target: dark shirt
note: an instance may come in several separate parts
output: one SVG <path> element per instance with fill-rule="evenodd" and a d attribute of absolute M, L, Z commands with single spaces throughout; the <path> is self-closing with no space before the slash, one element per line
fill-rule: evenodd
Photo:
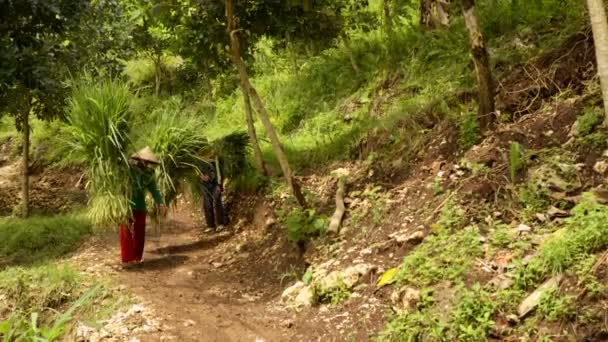
<path fill-rule="evenodd" d="M 218 185 L 218 181 L 216 171 L 216 165 L 215 161 L 210 161 L 208 162 L 202 162 L 199 164 L 199 168 L 202 174 L 210 177 L 209 181 L 203 181 L 201 178 L 200 182 L 202 189 L 200 190 L 206 190 L 212 193 Z"/>

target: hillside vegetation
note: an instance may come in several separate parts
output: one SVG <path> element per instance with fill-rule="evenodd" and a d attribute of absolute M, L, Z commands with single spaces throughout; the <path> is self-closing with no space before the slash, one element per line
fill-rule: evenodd
<path fill-rule="evenodd" d="M 584 0 L 399 1 L 395 0 L 285 1 L 94 1 L 77 5 L 55 0 L 43 5 L 28 0 L 23 7 L 0 3 L 0 9 L 16 17 L 0 31 L 0 45 L 9 48 L 0 63 L 0 214 L 0 281 L 0 335 L 5 341 L 55 340 L 61 337 L 158 339 L 169 330 L 178 339 L 205 340 L 205 326 L 221 327 L 208 336 L 248 341 L 244 327 L 269 340 L 326 341 L 602 341 L 607 339 L 608 189 L 608 139 L 602 90 L 597 21 L 591 22 Z M 147 145 L 161 158 L 156 175 L 165 200 L 174 210 L 164 236 L 149 254 L 151 266 L 122 274 L 100 261 L 108 257 L 109 236 L 130 213 L 129 155 Z M 217 158 L 221 162 L 231 223 L 225 232 L 202 233 L 197 164 Z M 151 328 L 129 326 L 122 337 L 107 335 L 109 318 L 133 302 L 137 276 L 159 284 L 142 299 L 174 326 Z M 175 321 L 178 306 L 201 302 L 209 309 L 217 302 L 229 321 L 226 328 L 200 311 L 192 323 Z M 264 328 L 246 309 L 269 317 Z M 240 302 L 212 286 L 246 298 Z M 208 288 L 194 281 L 199 277 L 212 282 Z M 120 290 L 112 282 L 125 282 Z"/>

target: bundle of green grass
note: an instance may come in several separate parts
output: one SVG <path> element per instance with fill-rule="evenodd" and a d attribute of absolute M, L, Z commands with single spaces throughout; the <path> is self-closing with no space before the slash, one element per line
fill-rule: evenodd
<path fill-rule="evenodd" d="M 203 128 L 199 120 L 182 112 L 178 101 L 170 101 L 149 113 L 146 119 L 136 118 L 132 109 L 132 95 L 126 83 L 118 80 L 106 80 L 94 83 L 90 78 L 73 83 L 72 96 L 68 103 L 68 125 L 66 130 L 71 151 L 88 166 L 86 172 L 90 199 L 89 216 L 96 226 L 111 226 L 126 222 L 131 216 L 131 173 L 129 159 L 130 154 L 139 148 L 149 146 L 159 158 L 160 164 L 156 171 L 157 181 L 167 205 L 175 203 L 178 193 L 189 191 L 195 195 L 200 195 L 199 179 L 201 163 L 209 162 L 209 156 L 222 155 L 222 164 L 231 178 L 246 166 L 248 142 L 246 134 L 234 133 L 210 143 L 202 134 Z"/>
<path fill-rule="evenodd" d="M 87 167 L 85 173 L 88 180 L 87 187 L 90 196 L 89 203 L 89 216 L 95 225 L 104 226 L 125 222 L 131 215 L 130 195 L 131 191 L 129 154 L 133 149 L 132 142 L 129 136 L 133 114 L 130 107 L 131 93 L 127 85 L 119 80 L 105 80 L 94 82 L 90 77 L 72 83 L 72 95 L 68 101 L 67 112 L 68 124 L 65 129 L 67 136 L 67 141 L 71 148 L 71 153 L 76 154 L 78 159 L 83 161 Z"/>

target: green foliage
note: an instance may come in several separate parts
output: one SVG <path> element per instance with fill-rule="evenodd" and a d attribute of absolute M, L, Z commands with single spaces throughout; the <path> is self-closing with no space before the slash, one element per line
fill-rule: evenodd
<path fill-rule="evenodd" d="M 405 341 L 409 342 L 422 341 L 444 341 L 448 326 L 445 322 L 441 320 L 439 316 L 426 311 L 414 311 L 416 312 L 405 314 L 398 314 L 391 318 L 385 328 L 375 339 L 377 342 L 400 342 Z"/>
<path fill-rule="evenodd" d="M 325 232 L 327 223 L 326 217 L 317 214 L 314 209 L 303 209 L 296 207 L 287 213 L 283 212 L 279 212 L 281 219 L 285 225 L 288 240 L 295 243 L 303 242 L 313 237 L 319 236 Z"/>
<path fill-rule="evenodd" d="M 567 319 L 572 319 L 576 315 L 575 304 L 575 297 L 568 295 L 560 295 L 558 289 L 553 289 L 553 291 L 548 291 L 544 293 L 538 307 L 538 313 L 548 321 L 555 321 Z"/>
<path fill-rule="evenodd" d="M 5 341 L 39 341 L 50 342 L 58 340 L 66 331 L 68 323 L 72 320 L 75 312 L 88 303 L 101 287 L 101 285 L 97 285 L 86 292 L 63 313 L 57 315 L 57 317 L 46 326 L 40 326 L 39 316 L 39 312 L 31 312 L 29 321 L 25 316 L 13 312 L 8 319 L 0 322 L 0 335 L 5 337 Z"/>
<path fill-rule="evenodd" d="M 608 216 L 608 207 L 598 203 L 591 194 L 586 193 L 583 200 L 572 209 L 572 216 L 566 220 L 566 227 L 555 232 L 542 243 L 537 257 L 533 258 L 527 265 L 520 264 L 516 266 L 514 279 L 517 287 L 525 289 L 537 285 L 546 275 L 551 274 L 561 273 L 585 259 L 589 254 L 602 250 L 608 246 L 607 228 L 604 223 Z"/>
<path fill-rule="evenodd" d="M 72 95 L 68 102 L 68 125 L 66 129 L 68 137 L 68 143 L 78 159 L 85 161 L 87 166 L 86 173 L 89 184 L 90 199 L 89 214 L 93 222 L 100 226 L 120 223 L 130 216 L 131 212 L 130 200 L 129 153 L 132 149 L 132 142 L 129 135 L 132 127 L 131 94 L 129 89 L 124 82 L 108 79 L 95 82 L 90 76 L 72 83 Z"/>
<path fill-rule="evenodd" d="M 550 203 L 547 190 L 543 185 L 537 182 L 527 182 L 519 188 L 517 195 L 520 203 L 524 208 L 524 216 L 530 217 L 536 213 L 542 213 L 549 207 Z"/>
<path fill-rule="evenodd" d="M 592 271 L 593 267 L 597 261 L 597 257 L 594 255 L 585 255 L 580 257 L 579 256 L 577 263 L 572 267 L 576 275 L 579 280 L 579 284 L 582 284 L 585 288 L 589 297 L 593 299 L 596 299 L 603 295 L 607 291 L 606 285 L 603 284 Z"/>
<path fill-rule="evenodd" d="M 92 224 L 83 215 L 71 214 L 69 215 L 59 215 L 51 217 L 34 217 L 26 219 L 10 218 L 0 219 L 0 241 L 4 241 L 0 247 L 0 256 L 16 263 L 28 263 L 44 261 L 61 256 L 74 250 L 86 236 L 92 232 Z"/>
<path fill-rule="evenodd" d="M 149 146 L 160 159 L 160 165 L 157 169 L 159 187 L 165 198 L 165 203 L 170 204 L 174 202 L 182 185 L 189 185 L 190 189 L 198 193 L 199 186 L 198 169 L 199 165 L 204 161 L 202 152 L 210 147 L 208 141 L 202 134 L 202 125 L 195 117 L 185 115 L 180 112 L 180 103 L 176 101 L 169 101 L 152 113 L 153 126 L 148 129 L 146 134 L 140 143 L 140 147 Z"/>
<path fill-rule="evenodd" d="M 64 44 L 69 32 L 78 30 L 79 19 L 87 8 L 87 3 L 67 0 L 51 0 L 43 2 L 24 0 L 16 4 L 12 2 L 0 2 L 0 21 L 4 23 L 0 29 L 0 50 L 2 54 L 0 65 L 0 113 L 7 113 L 15 117 L 18 128 L 23 124 L 26 116 L 30 116 L 31 112 L 42 119 L 61 115 L 65 90 L 61 83 L 66 74 L 68 64 L 75 64 L 78 55 L 71 55 L 68 46 Z"/>
<path fill-rule="evenodd" d="M 525 166 L 525 158 L 522 146 L 517 142 L 511 142 L 510 146 L 509 155 L 509 168 L 511 180 L 512 184 L 516 182 L 516 178 L 518 174 Z"/>
<path fill-rule="evenodd" d="M 463 208 L 458 205 L 455 201 L 449 200 L 446 204 L 442 209 L 438 221 L 432 225 L 432 229 L 439 232 L 452 229 L 458 229 L 463 227 L 465 223 L 465 212 Z"/>
<path fill-rule="evenodd" d="M 252 166 L 248 166 L 240 171 L 235 178 L 228 182 L 227 187 L 229 187 L 235 191 L 245 193 L 256 193 L 266 185 L 268 184 L 268 178 L 257 172 Z"/>
<path fill-rule="evenodd" d="M 100 283 L 93 284 L 74 269 L 70 267 L 50 264 L 45 264 L 28 268 L 15 267 L 6 269 L 0 272 L 0 290 L 3 294 L 3 299 L 0 303 L 0 336 L 3 336 L 5 341 L 55 341 L 59 339 L 68 331 L 74 317 L 78 316 L 81 320 L 86 319 L 105 318 L 97 314 L 105 312 L 106 306 L 112 305 L 120 299 L 115 298 L 108 287 Z M 100 299 L 104 299 L 103 304 L 93 306 L 94 302 L 99 303 Z"/>
<path fill-rule="evenodd" d="M 479 238 L 479 233 L 477 227 L 469 227 L 462 230 L 451 232 L 444 230 L 435 235 L 427 236 L 423 242 L 414 250 L 403 259 L 398 277 L 400 283 L 407 283 L 422 287 L 437 283 L 442 280 L 461 281 L 461 278 L 473 262 L 475 258 L 483 254 L 482 247 Z"/>
<path fill-rule="evenodd" d="M 338 286 L 325 290 L 320 289 L 319 286 L 315 287 L 315 292 L 318 298 L 319 303 L 328 303 L 334 306 L 338 305 L 349 298 L 351 294 L 350 290 L 342 283 Z"/>
<path fill-rule="evenodd" d="M 459 130 L 459 143 L 462 148 L 466 150 L 478 143 L 481 137 L 480 127 L 478 122 L 477 113 L 470 111 L 462 112 L 461 117 L 458 124 Z"/>
<path fill-rule="evenodd" d="M 492 227 L 492 229 L 490 233 L 489 240 L 492 245 L 497 248 L 504 248 L 508 247 L 514 239 L 514 235 L 507 224 L 497 224 Z"/>
<path fill-rule="evenodd" d="M 453 337 L 459 341 L 486 341 L 488 333 L 493 326 L 492 316 L 495 310 L 495 305 L 489 294 L 477 283 L 472 288 L 464 291 L 459 299 L 455 308 L 451 313 Z"/>
<path fill-rule="evenodd" d="M 592 107 L 590 108 L 586 108 L 583 115 L 578 118 L 577 121 L 578 128 L 577 129 L 577 135 L 580 137 L 584 137 L 594 132 L 594 130 L 602 124 L 604 116 L 600 108 Z"/>

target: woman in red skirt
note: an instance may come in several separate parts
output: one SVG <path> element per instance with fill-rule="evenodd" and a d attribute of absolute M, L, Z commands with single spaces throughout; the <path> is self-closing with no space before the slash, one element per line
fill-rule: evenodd
<path fill-rule="evenodd" d="M 159 158 L 147 147 L 132 155 L 131 158 L 133 163 L 131 179 L 132 183 L 132 194 L 131 198 L 132 212 L 132 217 L 129 223 L 120 225 L 120 235 L 121 255 L 123 264 L 140 263 L 143 259 L 143 255 L 145 239 L 146 219 L 146 204 L 145 199 L 147 190 L 151 193 L 159 213 L 164 216 L 166 213 L 166 208 L 161 194 L 155 181 L 154 176 L 153 168 L 159 164 Z"/>

